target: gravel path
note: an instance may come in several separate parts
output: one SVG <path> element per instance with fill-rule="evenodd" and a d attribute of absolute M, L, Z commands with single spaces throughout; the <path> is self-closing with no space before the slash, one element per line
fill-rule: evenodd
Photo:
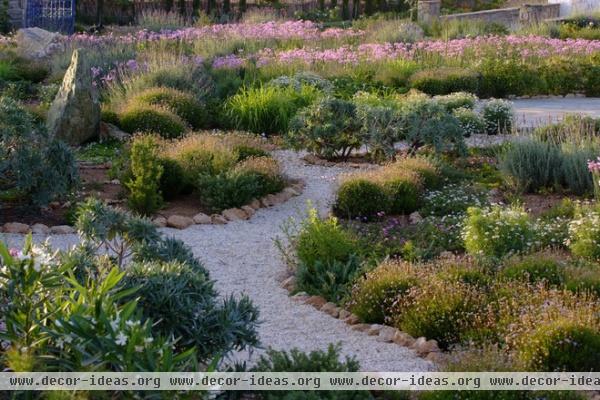
<path fill-rule="evenodd" d="M 520 99 L 512 100 L 515 110 L 516 121 L 519 127 L 527 128 L 556 122 L 560 120 L 567 114 L 582 114 L 591 116 L 596 118 L 600 117 L 600 98 L 551 98 L 549 99 Z"/>
<path fill-rule="evenodd" d="M 299 219 L 303 217 L 309 200 L 324 214 L 329 209 L 337 176 L 345 171 L 337 168 L 304 165 L 296 154 L 288 151 L 280 151 L 275 153 L 291 178 L 303 178 L 307 184 L 303 194 L 285 203 L 269 209 L 260 209 L 250 221 L 233 222 L 226 225 L 195 225 L 183 231 L 163 229 L 166 234 L 177 236 L 191 246 L 195 253 L 204 263 L 217 283 L 217 288 L 222 295 L 246 293 L 260 309 L 262 323 L 259 328 L 260 338 L 263 346 L 278 349 L 298 348 L 304 351 L 326 348 L 329 343 L 341 343 L 343 356 L 356 356 L 364 371 L 417 371 L 432 370 L 432 364 L 416 356 L 413 351 L 394 344 L 378 342 L 375 337 L 351 330 L 346 324 L 314 309 L 310 306 L 294 302 L 279 284 L 285 273 L 286 267 L 272 239 L 281 236 L 281 225 L 291 217 Z M 78 239 L 76 235 L 51 236 L 51 243 L 62 248 L 76 243 Z M 14 246 L 19 245 L 23 238 L 16 235 L 5 235 L 4 240 Z M 253 359 L 265 350 L 260 349 L 250 354 L 236 354 L 235 359 Z"/>

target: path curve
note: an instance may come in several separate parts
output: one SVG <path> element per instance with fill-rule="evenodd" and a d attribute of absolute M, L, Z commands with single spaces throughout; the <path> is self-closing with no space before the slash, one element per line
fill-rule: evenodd
<path fill-rule="evenodd" d="M 311 201 L 323 214 L 329 210 L 338 176 L 346 171 L 340 168 L 305 165 L 297 154 L 289 151 L 278 151 L 274 153 L 281 163 L 290 178 L 303 178 L 306 182 L 306 188 L 301 195 L 275 207 L 258 210 L 255 216 L 249 221 L 230 222 L 226 225 L 194 225 L 185 230 L 161 229 L 168 235 L 172 235 L 186 242 L 202 261 L 216 282 L 216 287 L 221 295 L 246 293 L 260 310 L 259 334 L 262 346 L 278 349 L 298 348 L 303 351 L 326 349 L 329 343 L 341 343 L 343 356 L 355 356 L 364 371 L 424 371 L 434 369 L 431 363 L 417 356 L 412 350 L 390 343 L 378 342 L 375 337 L 351 330 L 345 323 L 315 309 L 311 306 L 293 301 L 286 290 L 280 287 L 280 282 L 285 275 L 286 267 L 273 241 L 277 237 L 281 237 L 281 225 L 291 217 L 301 219 L 305 214 L 307 201 Z M 75 234 L 50 237 L 51 243 L 59 249 L 75 244 L 79 240 Z M 255 360 L 264 350 L 259 348 L 251 353 L 237 354 L 232 357 L 238 360 Z M 3 239 L 13 246 L 19 246 L 22 241 L 22 235 L 5 235 Z M 44 236 L 36 234 L 36 240 L 43 240 Z"/>
<path fill-rule="evenodd" d="M 534 127 L 551 123 L 555 123 L 563 118 L 568 114 L 582 114 L 597 118 L 600 118 L 600 98 L 550 98 L 546 99 L 518 99 L 512 100 L 514 106 L 516 121 L 519 127 L 526 128 Z"/>

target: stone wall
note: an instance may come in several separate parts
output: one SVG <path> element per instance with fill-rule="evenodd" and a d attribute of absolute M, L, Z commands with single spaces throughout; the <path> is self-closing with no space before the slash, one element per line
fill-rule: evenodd
<path fill-rule="evenodd" d="M 560 4 L 526 4 L 520 7 L 515 7 L 474 12 L 444 15 L 440 15 L 441 0 L 420 0 L 418 3 L 418 15 L 419 21 L 428 23 L 436 19 L 443 21 L 461 20 L 462 21 L 480 21 L 488 23 L 496 23 L 508 26 L 513 26 L 523 23 L 527 24 L 532 23 L 537 23 L 547 19 L 551 19 L 559 17 L 560 9 Z"/>

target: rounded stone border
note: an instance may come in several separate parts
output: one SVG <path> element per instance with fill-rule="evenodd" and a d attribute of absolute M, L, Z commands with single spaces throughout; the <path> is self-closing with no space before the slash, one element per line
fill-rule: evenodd
<path fill-rule="evenodd" d="M 159 216 L 151 219 L 155 226 L 160 227 L 168 227 L 178 229 L 185 229 L 190 226 L 196 224 L 208 224 L 221 225 L 230 222 L 250 219 L 259 208 L 271 207 L 285 202 L 293 197 L 298 196 L 303 192 L 305 185 L 304 181 L 297 181 L 276 194 L 270 194 L 260 199 L 255 199 L 250 203 L 239 208 L 233 208 L 225 210 L 220 214 L 206 215 L 208 214 L 199 213 L 192 217 L 177 215 L 172 215 L 168 217 Z M 66 234 L 73 234 L 77 232 L 74 227 L 67 225 L 48 226 L 40 223 L 30 225 L 18 222 L 9 222 L 0 227 L 0 232 L 14 234 L 53 234 L 57 235 Z"/>
<path fill-rule="evenodd" d="M 424 337 L 414 338 L 409 334 L 390 326 L 378 324 L 369 324 L 361 323 L 359 317 L 320 296 L 311 296 L 304 292 L 300 292 L 290 297 L 295 301 L 301 302 L 312 306 L 316 309 L 344 322 L 353 330 L 362 332 L 369 336 L 376 336 L 377 341 L 388 343 L 393 343 L 413 350 L 418 356 L 434 363 L 439 363 L 443 361 L 445 356 L 440 349 L 436 340 L 428 340 Z M 295 289 L 296 278 L 292 275 L 286 279 L 281 283 L 281 287 L 291 292 Z"/>

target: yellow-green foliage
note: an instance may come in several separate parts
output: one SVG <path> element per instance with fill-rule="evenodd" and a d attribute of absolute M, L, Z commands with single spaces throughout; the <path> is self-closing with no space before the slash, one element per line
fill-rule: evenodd
<path fill-rule="evenodd" d="M 424 188 L 436 188 L 442 180 L 439 169 L 430 161 L 424 158 L 411 157 L 401 159 L 393 163 L 388 164 L 376 170 L 354 174 L 347 176 L 338 190 L 336 202 L 334 209 L 339 216 L 352 218 L 357 217 L 369 218 L 386 214 L 408 214 L 419 208 Z"/>
<path fill-rule="evenodd" d="M 129 104 L 159 106 L 164 107 L 170 110 L 188 123 L 192 128 L 201 128 L 206 119 L 205 110 L 201 103 L 191 94 L 180 90 L 164 87 L 154 87 L 142 91 L 131 99 Z"/>
<path fill-rule="evenodd" d="M 121 128 L 127 132 L 132 133 L 140 132 L 149 133 L 155 133 L 165 138 L 176 138 L 182 136 L 186 129 L 186 124 L 181 118 L 171 111 L 163 107 L 155 106 L 136 105 L 134 104 L 125 108 L 119 115 L 119 120 Z"/>
<path fill-rule="evenodd" d="M 348 305 L 353 313 L 359 317 L 362 321 L 369 323 L 384 323 L 391 315 L 390 311 L 396 300 L 401 296 L 406 294 L 409 289 L 418 284 L 419 280 L 419 267 L 408 263 L 398 262 L 385 262 L 374 269 L 357 281 L 353 288 Z"/>
<path fill-rule="evenodd" d="M 130 157 L 131 179 L 124 184 L 129 191 L 128 204 L 134 210 L 145 215 L 150 215 L 158 209 L 162 204 L 162 197 L 159 189 L 161 176 L 163 172 L 163 168 L 159 160 L 159 142 L 154 136 L 137 136 L 133 140 Z"/>

